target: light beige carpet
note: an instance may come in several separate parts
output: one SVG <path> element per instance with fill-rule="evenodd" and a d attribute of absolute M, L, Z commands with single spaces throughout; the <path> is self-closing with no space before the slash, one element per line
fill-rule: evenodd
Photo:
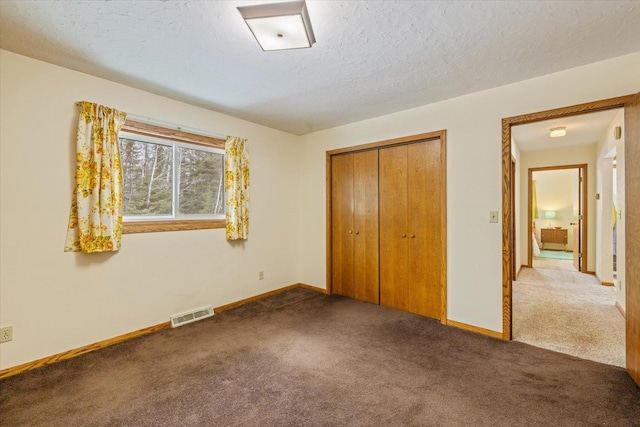
<path fill-rule="evenodd" d="M 565 260 L 553 259 L 538 257 L 533 257 L 532 264 L 534 268 L 543 268 L 561 270 L 574 271 L 578 271 L 574 266 L 572 260 Z"/>
<path fill-rule="evenodd" d="M 601 285 L 594 276 L 572 271 L 541 268 L 523 268 L 517 281 L 513 282 L 513 340 L 590 360 L 625 367 L 625 329 L 624 318 L 615 306 L 615 288 Z"/>

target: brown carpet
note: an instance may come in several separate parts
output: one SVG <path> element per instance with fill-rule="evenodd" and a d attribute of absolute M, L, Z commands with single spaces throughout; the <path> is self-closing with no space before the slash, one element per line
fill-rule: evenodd
<path fill-rule="evenodd" d="M 277 425 L 334 426 L 541 426 L 638 426 L 640 422 L 640 391 L 623 369 L 541 349 L 521 343 L 503 341 L 441 325 L 437 321 L 349 299 L 298 289 L 233 309 L 194 324 L 159 332 L 0 381 L 0 425 L 5 426 L 260 426 Z"/>

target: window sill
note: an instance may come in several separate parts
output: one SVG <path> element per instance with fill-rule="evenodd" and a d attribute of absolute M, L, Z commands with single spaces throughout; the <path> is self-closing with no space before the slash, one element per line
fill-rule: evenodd
<path fill-rule="evenodd" d="M 208 220 L 175 220 L 153 221 L 138 221 L 124 222 L 122 233 L 125 234 L 141 233 L 158 232 L 207 229 L 226 228 L 226 219 L 210 219 Z"/>

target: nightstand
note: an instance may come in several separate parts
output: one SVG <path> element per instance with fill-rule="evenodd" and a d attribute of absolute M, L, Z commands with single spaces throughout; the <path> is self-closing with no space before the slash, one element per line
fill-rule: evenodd
<path fill-rule="evenodd" d="M 565 246 L 565 250 L 567 249 L 568 239 L 568 229 L 558 229 L 554 228 L 552 229 L 541 229 L 541 237 L 542 249 L 544 249 L 544 244 L 547 243 L 562 244 Z"/>

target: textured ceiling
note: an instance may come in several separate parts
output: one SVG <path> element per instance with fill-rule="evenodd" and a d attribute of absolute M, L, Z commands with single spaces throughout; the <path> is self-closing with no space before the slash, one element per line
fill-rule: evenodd
<path fill-rule="evenodd" d="M 251 1 L 26 1 L 0 0 L 0 48 L 191 103 L 291 133 L 302 134 L 394 112 L 634 52 L 640 51 L 640 1 L 467 1 L 455 2 L 423 1 L 306 1 L 318 42 L 310 49 L 262 52 L 235 7 L 255 3 Z"/>

